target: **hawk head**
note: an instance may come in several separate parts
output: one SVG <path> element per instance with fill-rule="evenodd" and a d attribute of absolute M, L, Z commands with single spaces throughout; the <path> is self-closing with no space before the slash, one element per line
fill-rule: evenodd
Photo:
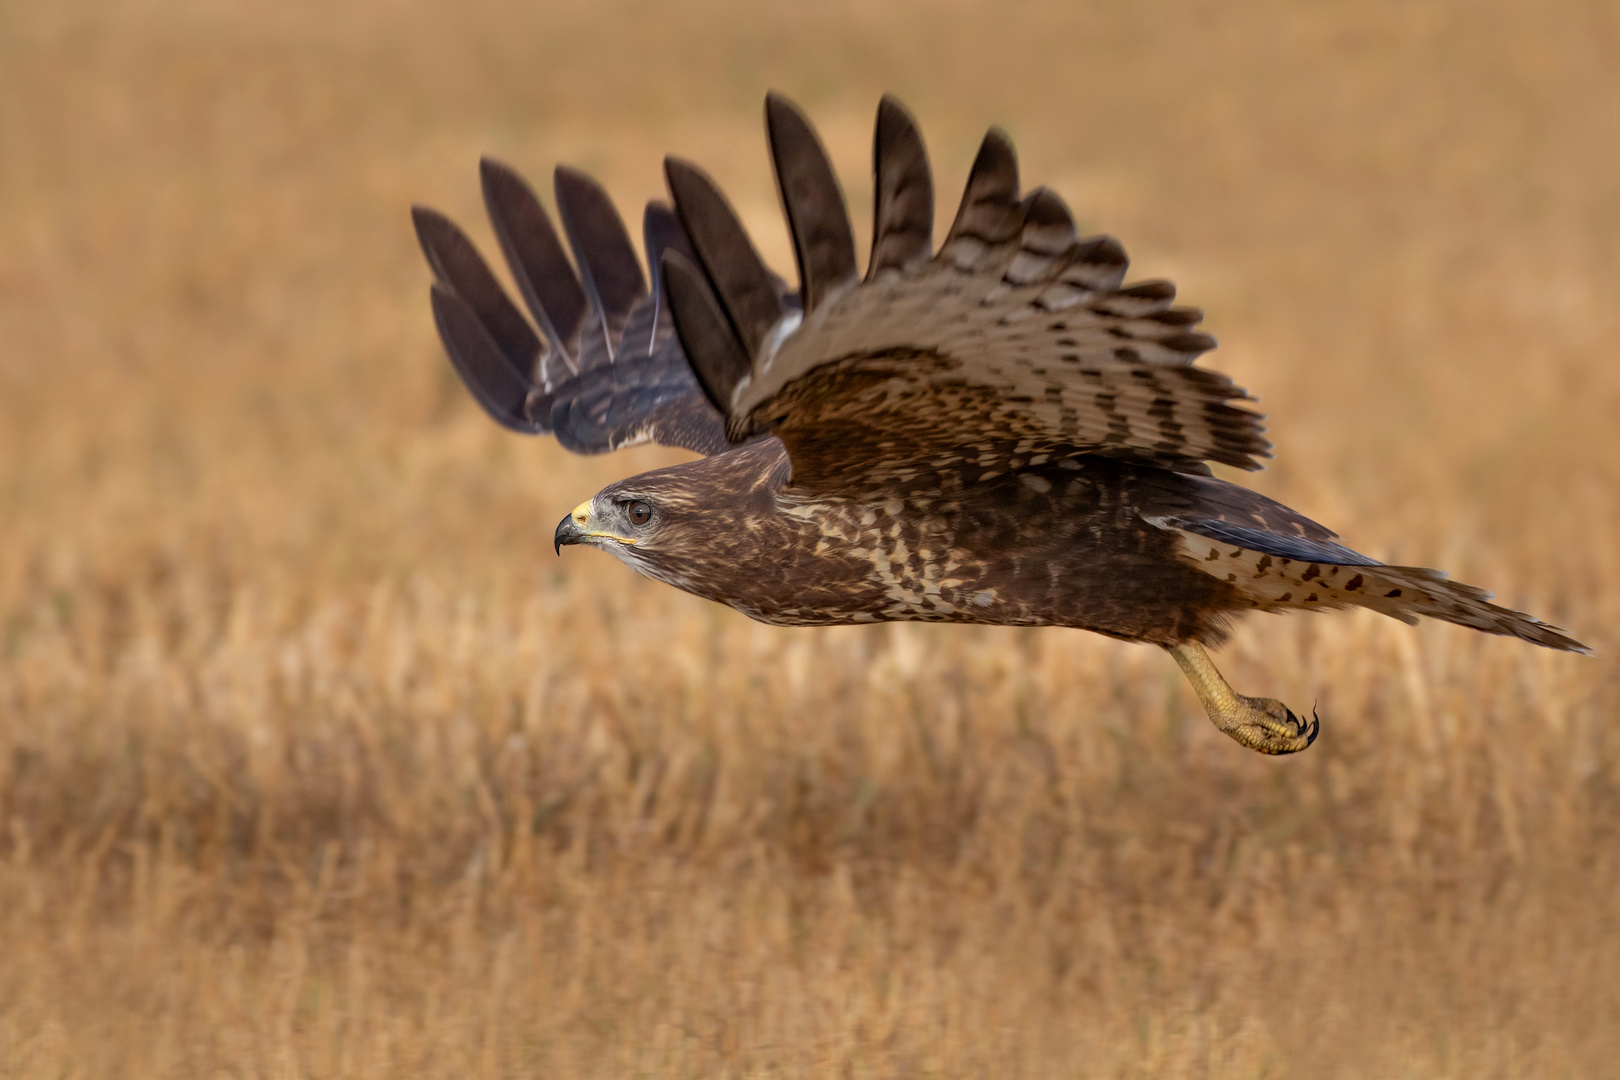
<path fill-rule="evenodd" d="M 639 569 L 678 544 L 677 535 L 691 530 L 680 527 L 689 503 L 684 492 L 666 483 L 649 483 L 657 474 L 644 474 L 609 486 L 575 508 L 559 522 L 554 535 L 554 546 L 558 553 L 564 545 L 588 545 L 606 550 Z"/>
<path fill-rule="evenodd" d="M 749 572 L 743 569 L 762 558 L 760 530 L 776 513 L 772 493 L 785 477 L 786 459 L 779 441 L 765 438 L 727 453 L 645 473 L 611 484 L 565 516 L 554 531 L 555 550 L 567 545 L 587 545 L 606 550 L 643 574 L 704 595 Z"/>

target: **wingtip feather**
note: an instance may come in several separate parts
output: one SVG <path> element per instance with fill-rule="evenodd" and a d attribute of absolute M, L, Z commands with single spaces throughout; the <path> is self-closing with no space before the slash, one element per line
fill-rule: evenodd
<path fill-rule="evenodd" d="M 736 213 L 713 180 L 697 165 L 673 155 L 665 158 L 665 176 L 680 221 L 717 300 L 748 355 L 754 357 L 771 328 L 780 320 L 783 310 L 775 284 Z"/>
<path fill-rule="evenodd" d="M 543 432 L 546 428 L 528 415 L 528 401 L 533 384 L 510 366 L 475 310 L 464 300 L 444 285 L 436 282 L 430 287 L 430 305 L 440 337 L 453 366 L 475 399 L 493 419 L 508 429 L 527 434 Z"/>
<path fill-rule="evenodd" d="M 480 180 L 487 213 L 509 268 L 527 307 L 549 343 L 551 359 L 559 358 L 571 373 L 577 373 L 578 335 L 586 307 L 586 296 L 548 214 L 534 190 L 516 170 L 489 156 L 480 159 Z"/>
<path fill-rule="evenodd" d="M 596 180 L 578 168 L 560 164 L 554 169 L 554 188 L 559 214 L 580 274 L 581 281 L 608 344 L 607 356 L 610 360 L 619 332 L 636 304 L 647 292 L 646 280 L 626 228 L 608 193 Z"/>
<path fill-rule="evenodd" d="M 868 281 L 884 270 L 901 269 L 932 254 L 934 219 L 934 198 L 931 168 L 919 128 L 909 111 L 893 95 L 885 95 L 879 103 L 873 138 L 874 214 L 872 249 L 867 270 Z"/>
<path fill-rule="evenodd" d="M 1019 178 L 1016 154 L 1010 139 L 999 127 L 991 127 L 985 135 L 970 171 L 958 212 L 940 254 L 947 257 L 967 251 L 970 255 L 985 247 L 997 247 L 1015 239 L 1023 223 L 1023 205 L 1019 198 Z"/>
<path fill-rule="evenodd" d="M 800 293 L 806 313 L 814 311 L 834 292 L 857 277 L 853 234 L 846 205 L 828 156 L 808 118 L 793 102 L 774 90 L 766 96 L 765 113 L 768 139 L 780 194 L 792 237 L 800 279 Z"/>
<path fill-rule="evenodd" d="M 661 273 L 678 335 L 694 374 L 708 399 L 729 423 L 732 398 L 739 383 L 750 374 L 751 361 L 703 271 L 677 250 L 667 249 L 661 257 Z"/>

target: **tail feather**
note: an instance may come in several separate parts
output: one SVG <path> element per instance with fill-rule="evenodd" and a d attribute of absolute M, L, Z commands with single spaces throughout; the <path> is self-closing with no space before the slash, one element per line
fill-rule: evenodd
<path fill-rule="evenodd" d="M 1560 628 L 1544 622 L 1528 614 L 1491 603 L 1494 594 L 1481 588 L 1449 580 L 1443 572 L 1425 568 L 1382 566 L 1365 574 L 1374 593 L 1373 602 L 1361 604 L 1411 622 L 1418 616 L 1425 616 L 1499 635 L 1515 637 L 1544 647 L 1590 655 L 1592 650 Z M 1386 584 L 1391 587 L 1380 594 L 1377 590 Z M 1381 604 L 1393 605 L 1388 611 Z"/>
<path fill-rule="evenodd" d="M 1500 635 L 1515 637 L 1544 647 L 1590 655 L 1590 649 L 1563 630 L 1527 614 L 1491 603 L 1494 594 L 1481 588 L 1449 580 L 1444 572 L 1429 568 L 1384 565 L 1334 543 L 1275 534 L 1220 522 L 1181 518 L 1149 519 L 1155 524 L 1181 536 L 1183 558 L 1207 574 L 1223 579 L 1258 610 L 1322 610 L 1361 606 L 1414 625 L 1424 616 Z"/>

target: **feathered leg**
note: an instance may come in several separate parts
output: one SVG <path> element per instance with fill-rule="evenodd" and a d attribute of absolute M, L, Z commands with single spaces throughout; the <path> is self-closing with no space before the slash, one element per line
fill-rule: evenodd
<path fill-rule="evenodd" d="M 1265 698 L 1252 698 L 1237 694 L 1218 671 L 1201 645 L 1189 642 L 1165 647 L 1182 669 L 1216 727 L 1244 746 L 1261 753 L 1276 755 L 1294 753 L 1310 747 L 1319 732 L 1319 721 L 1314 713 L 1308 725 L 1278 701 Z"/>

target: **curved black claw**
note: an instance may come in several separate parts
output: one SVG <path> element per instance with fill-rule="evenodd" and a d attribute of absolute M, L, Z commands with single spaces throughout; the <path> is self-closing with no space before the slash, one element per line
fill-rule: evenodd
<path fill-rule="evenodd" d="M 1245 697 L 1238 695 L 1239 708 L 1220 728 L 1241 744 L 1260 753 L 1275 755 L 1298 753 L 1313 744 L 1320 731 L 1320 721 L 1314 706 L 1310 722 L 1306 723 L 1280 702 L 1273 699 Z"/>

